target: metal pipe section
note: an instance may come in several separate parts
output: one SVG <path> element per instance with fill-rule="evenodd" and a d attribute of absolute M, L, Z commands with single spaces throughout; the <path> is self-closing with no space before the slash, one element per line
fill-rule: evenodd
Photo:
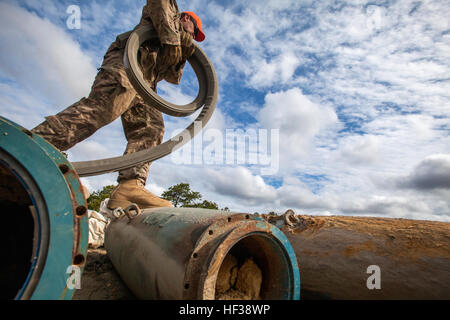
<path fill-rule="evenodd" d="M 450 299 L 450 223 L 446 222 L 366 217 L 336 216 L 316 216 L 296 215 L 290 210 L 285 215 L 276 217 L 266 215 L 267 220 L 280 228 L 292 244 L 302 271 L 302 299 L 446 299 Z"/>
<path fill-rule="evenodd" d="M 195 208 L 156 208 L 144 210 L 132 218 L 124 215 L 110 223 L 105 232 L 105 245 L 108 255 L 116 270 L 132 292 L 140 299 L 168 299 L 211 300 L 217 297 L 216 287 L 219 271 L 227 255 L 232 254 L 237 260 L 243 261 L 251 257 L 262 272 L 260 299 L 287 300 L 300 298 L 300 277 L 296 257 L 292 247 L 283 233 L 275 226 L 254 215 Z"/>
<path fill-rule="evenodd" d="M 0 267 L 0 299 L 71 299 L 82 272 L 86 258 L 88 241 L 87 204 L 83 194 L 78 176 L 66 158 L 56 149 L 39 136 L 0 116 L 0 208 L 2 215 L 2 229 L 0 233 L 2 256 L 2 263 Z"/>

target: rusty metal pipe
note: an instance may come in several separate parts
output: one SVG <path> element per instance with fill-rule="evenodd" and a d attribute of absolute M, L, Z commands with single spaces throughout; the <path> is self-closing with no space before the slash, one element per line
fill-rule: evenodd
<path fill-rule="evenodd" d="M 292 244 L 302 271 L 302 299 L 450 299 L 450 223 L 446 222 L 385 218 L 338 216 L 317 216 L 295 215 L 291 212 L 277 217 L 266 216 L 267 220 L 276 225 L 283 231 Z"/>
<path fill-rule="evenodd" d="M 140 299 L 203 299 L 208 300 L 216 298 L 216 283 L 219 270 L 227 254 L 231 253 L 239 259 L 251 257 L 262 271 L 261 299 L 299 299 L 300 291 L 300 277 L 296 257 L 288 240 L 278 228 L 260 218 L 253 215 L 194 208 L 159 208 L 143 210 L 139 215 L 131 219 L 125 215 L 111 222 L 105 231 L 105 246 L 113 265 L 129 288 Z"/>

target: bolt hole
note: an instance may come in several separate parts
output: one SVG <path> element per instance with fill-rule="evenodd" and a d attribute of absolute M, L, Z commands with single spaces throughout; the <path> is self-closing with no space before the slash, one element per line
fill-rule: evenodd
<path fill-rule="evenodd" d="M 185 289 L 189 289 L 190 286 L 189 283 L 186 283 L 184 286 Z"/>
<path fill-rule="evenodd" d="M 76 255 L 73 259 L 73 264 L 75 265 L 79 265 L 83 263 L 85 259 L 83 255 L 80 254 Z"/>
<path fill-rule="evenodd" d="M 213 231 L 211 230 L 209 230 L 209 235 L 212 235 L 213 233 Z"/>
<path fill-rule="evenodd" d="M 83 216 L 87 211 L 86 207 L 84 206 L 78 206 L 76 209 L 76 215 L 79 216 Z"/>
<path fill-rule="evenodd" d="M 65 174 L 69 171 L 69 167 L 67 165 L 63 164 L 59 166 L 60 169 L 63 174 Z"/>
<path fill-rule="evenodd" d="M 196 254 L 195 252 L 193 255 L 193 258 L 197 258 L 198 256 L 197 252 Z"/>

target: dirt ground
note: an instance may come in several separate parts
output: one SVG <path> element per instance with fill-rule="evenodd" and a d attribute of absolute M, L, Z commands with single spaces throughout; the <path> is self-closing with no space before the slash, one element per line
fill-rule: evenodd
<path fill-rule="evenodd" d="M 107 255 L 105 249 L 103 247 L 96 249 L 88 249 L 87 259 L 85 268 L 81 278 L 81 289 L 76 290 L 73 296 L 72 300 L 129 300 L 136 299 L 118 275 Z"/>

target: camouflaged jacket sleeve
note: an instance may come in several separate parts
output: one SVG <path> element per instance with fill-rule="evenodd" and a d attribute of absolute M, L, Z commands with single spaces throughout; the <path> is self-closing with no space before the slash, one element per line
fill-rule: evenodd
<path fill-rule="evenodd" d="M 161 44 L 180 45 L 180 32 L 181 28 L 180 19 L 180 14 L 176 0 L 147 0 L 147 4 L 143 8 L 140 25 L 152 23 L 158 33 Z"/>

